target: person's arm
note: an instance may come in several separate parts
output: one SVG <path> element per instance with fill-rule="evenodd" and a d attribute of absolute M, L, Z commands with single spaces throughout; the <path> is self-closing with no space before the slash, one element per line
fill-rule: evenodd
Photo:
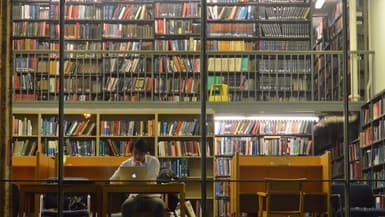
<path fill-rule="evenodd" d="M 119 179 L 120 169 L 120 165 L 115 171 L 111 177 L 110 176 L 110 180 L 118 180 Z"/>
<path fill-rule="evenodd" d="M 155 157 L 153 156 L 149 157 L 151 158 L 151 162 L 148 168 L 148 179 L 151 180 L 156 180 L 159 174 L 160 166 L 159 160 Z"/>

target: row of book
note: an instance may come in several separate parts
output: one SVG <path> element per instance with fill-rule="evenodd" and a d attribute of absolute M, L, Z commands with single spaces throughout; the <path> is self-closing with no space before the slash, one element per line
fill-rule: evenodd
<path fill-rule="evenodd" d="M 236 5 L 232 6 L 208 6 L 207 11 L 208 9 L 208 18 L 212 20 L 250 20 L 254 18 L 254 13 L 255 9 L 254 7 L 250 5 L 246 6 L 239 6 Z"/>
<path fill-rule="evenodd" d="M 70 156 L 95 156 L 96 148 L 95 140 L 65 140 L 63 150 L 65 155 Z M 47 155 L 50 156 L 55 156 L 58 151 L 59 141 L 57 140 L 48 139 L 44 139 L 42 142 L 41 147 L 40 149 L 42 153 Z"/>
<path fill-rule="evenodd" d="M 24 21 L 22 22 L 14 22 L 12 26 L 12 35 L 15 37 L 45 37 L 49 38 L 50 36 L 50 25 L 49 23 L 45 21 L 39 22 L 30 22 Z"/>
<path fill-rule="evenodd" d="M 200 70 L 200 59 L 199 57 L 177 56 L 161 56 L 158 58 L 156 58 L 154 63 L 155 65 L 155 70 L 159 72 L 160 73 L 172 73 L 181 72 L 198 73 Z"/>
<path fill-rule="evenodd" d="M 13 45 L 12 47 L 16 50 L 49 50 L 50 48 L 50 43 L 48 42 L 43 41 L 35 39 L 27 38 L 25 39 L 15 39 L 12 41 Z"/>
<path fill-rule="evenodd" d="M 292 59 L 262 59 L 258 62 L 258 66 L 259 72 L 263 73 L 280 74 L 286 74 L 295 75 L 307 73 L 310 74 L 311 63 L 310 59 L 300 59 L 296 57 L 292 57 Z"/>
<path fill-rule="evenodd" d="M 140 39 L 145 38 L 152 39 L 154 34 L 152 25 L 148 24 L 111 24 L 107 23 L 103 24 L 103 28 L 98 24 L 86 24 L 78 22 L 74 24 L 67 24 L 64 29 L 64 36 L 66 40 L 85 39 L 101 40 L 103 38 L 120 38 L 125 39 L 134 37 Z M 43 21 L 33 23 L 32 22 L 15 22 L 13 26 L 13 36 L 22 37 L 47 37 L 53 39 L 59 39 L 59 25 L 53 24 L 51 29 L 49 23 Z M 282 24 L 276 23 L 272 24 L 260 23 L 261 32 L 261 36 L 268 37 L 275 37 L 284 38 L 288 37 L 301 38 L 309 37 L 310 25 L 308 24 L 297 23 L 293 24 Z M 208 26 L 208 37 L 226 36 L 257 37 L 256 24 L 244 23 L 239 24 L 229 23 L 210 23 Z M 155 34 L 176 34 L 180 35 L 185 34 L 191 34 L 200 35 L 200 24 L 190 20 L 166 20 L 160 19 L 155 21 Z"/>
<path fill-rule="evenodd" d="M 155 49 L 161 51 L 199 51 L 200 49 L 200 40 L 196 38 L 192 37 L 188 38 L 190 39 L 179 39 L 159 40 L 155 40 Z"/>
<path fill-rule="evenodd" d="M 37 141 L 32 139 L 17 139 L 13 141 L 12 150 L 12 156 L 31 156 L 35 155 L 38 147 L 37 146 Z"/>
<path fill-rule="evenodd" d="M 105 94 L 113 92 L 116 93 L 130 93 L 139 92 L 159 94 L 180 94 L 188 93 L 190 94 L 199 93 L 199 84 L 200 82 L 199 77 L 184 77 L 169 78 L 161 77 L 107 77 L 102 87 L 100 82 L 97 78 L 90 76 L 84 77 L 83 75 L 78 77 L 64 78 L 64 92 L 66 93 L 99 94 L 105 93 Z M 59 93 L 59 78 L 53 77 L 47 77 L 35 78 L 29 73 L 20 75 L 16 74 L 14 77 L 14 87 L 15 91 L 23 91 L 23 93 L 29 92 L 36 94 L 55 93 Z"/>
<path fill-rule="evenodd" d="M 65 78 L 64 81 L 63 90 L 65 94 L 77 93 L 88 94 L 97 94 L 101 93 L 101 87 L 100 82 L 91 78 L 92 77 L 84 78 L 73 77 L 71 78 Z M 60 92 L 59 89 L 59 79 L 54 78 L 50 77 L 48 80 L 44 79 L 38 80 L 37 83 L 37 90 L 39 90 L 43 92 L 43 93 L 46 92 L 56 94 Z"/>
<path fill-rule="evenodd" d="M 134 38 L 141 39 L 152 39 L 154 35 L 154 31 L 152 25 L 148 24 L 142 25 L 144 24 L 118 24 L 107 23 L 103 24 L 103 32 L 102 37 L 108 39 L 108 38 L 119 39 L 130 39 Z"/>
<path fill-rule="evenodd" d="M 93 40 L 100 40 L 102 37 L 102 27 L 100 24 L 88 23 L 82 23 L 78 22 L 73 24 L 69 23 L 64 26 L 64 38 L 68 40 L 86 39 L 88 40 L 92 39 Z M 56 24 L 53 24 L 53 28 L 52 26 L 51 31 L 50 37 L 53 39 L 59 39 L 60 33 L 60 25 Z"/>
<path fill-rule="evenodd" d="M 95 133 L 96 125 L 94 121 L 89 119 L 87 120 L 65 120 L 63 121 L 64 133 L 65 136 L 90 136 L 95 135 Z M 53 116 L 51 117 L 45 117 L 41 119 L 41 135 L 44 136 L 58 136 L 58 124 L 57 117 Z"/>
<path fill-rule="evenodd" d="M 349 164 L 350 178 L 352 180 L 357 180 L 362 178 L 361 168 L 361 164 L 360 161 L 355 161 Z"/>
<path fill-rule="evenodd" d="M 109 92 L 130 92 L 134 91 L 139 92 L 151 92 L 153 78 L 149 77 L 128 77 L 124 78 L 114 77 L 108 77 L 103 87 L 103 90 Z"/>
<path fill-rule="evenodd" d="M 361 148 L 370 147 L 370 145 L 374 143 L 376 141 L 373 138 L 373 127 L 368 127 L 364 129 L 360 132 L 360 140 Z M 383 138 L 385 137 L 380 137 Z"/>
<path fill-rule="evenodd" d="M 155 25 L 154 29 L 156 34 L 166 34 L 175 35 L 190 34 L 194 34 L 199 35 L 200 33 L 200 23 L 194 20 L 176 19 L 178 20 L 171 19 L 167 19 L 163 18 L 165 19 L 159 19 L 155 20 Z"/>
<path fill-rule="evenodd" d="M 260 77 L 259 86 L 258 84 L 259 89 L 257 90 L 266 91 L 284 91 L 288 92 L 295 91 L 308 91 L 309 89 L 309 80 L 305 78 L 296 78 L 284 77 L 280 77 L 273 75 L 273 77 L 265 76 L 261 78 Z"/>
<path fill-rule="evenodd" d="M 257 25 L 253 23 L 209 23 L 207 29 L 208 33 L 208 37 L 221 37 L 225 36 L 240 37 L 255 37 L 258 35 L 257 32 Z"/>
<path fill-rule="evenodd" d="M 161 157 L 178 157 L 193 156 L 197 157 L 201 156 L 201 150 L 200 143 L 197 141 L 159 141 L 158 144 L 158 156 Z M 211 156 L 211 150 L 208 143 L 207 146 L 206 156 Z"/>
<path fill-rule="evenodd" d="M 286 20 L 290 19 L 291 20 L 307 20 L 308 17 L 310 13 L 310 7 L 300 7 L 280 6 L 275 6 L 273 7 L 259 7 L 259 18 L 262 20 L 278 20 L 282 19 Z"/>
<path fill-rule="evenodd" d="M 309 37 L 310 29 L 310 24 L 308 23 L 287 23 L 283 24 L 275 23 L 261 23 L 260 26 L 262 31 L 261 32 L 262 36 L 266 37 L 270 37 L 287 38 L 287 37 L 294 38 L 304 38 Z"/>
<path fill-rule="evenodd" d="M 96 150 L 96 144 L 95 140 L 73 140 L 71 141 L 67 139 L 64 144 L 64 154 L 70 156 L 95 156 Z M 48 146 L 49 148 L 49 143 Z M 55 152 L 58 150 L 54 151 Z"/>
<path fill-rule="evenodd" d="M 359 142 L 358 142 L 351 144 L 349 147 L 349 152 L 350 160 L 353 161 L 359 161 L 361 158 L 361 150 Z"/>
<path fill-rule="evenodd" d="M 220 200 L 216 200 L 217 205 L 218 209 L 218 216 L 224 217 L 227 216 L 231 216 L 230 201 L 231 200 L 227 199 L 221 198 Z M 245 214 L 246 216 L 246 213 Z"/>
<path fill-rule="evenodd" d="M 133 140 L 129 139 L 130 140 L 118 140 L 106 139 L 102 139 L 104 140 L 100 140 L 99 147 L 99 156 L 130 156 L 131 154 L 131 147 L 133 143 Z"/>
<path fill-rule="evenodd" d="M 103 7 L 103 19 L 106 20 L 148 20 L 152 19 L 152 10 L 147 8 L 148 6 L 145 4 L 139 5 L 141 4 L 125 4 L 119 3 L 121 4 L 117 4 L 105 5 Z"/>
<path fill-rule="evenodd" d="M 101 7 L 97 7 L 94 5 L 83 5 L 77 4 L 75 5 L 65 5 L 65 11 L 64 18 L 70 20 L 76 19 L 83 20 L 100 20 L 102 17 L 102 12 L 100 8 Z M 50 13 L 51 19 L 59 19 L 60 11 L 60 5 L 51 5 L 50 9 Z"/>
<path fill-rule="evenodd" d="M 171 45 L 169 40 L 155 40 L 156 45 L 154 49 L 164 51 L 176 51 L 180 50 L 187 51 L 196 51 L 200 50 L 200 41 L 191 37 L 189 40 L 185 39 L 181 40 L 177 39 L 173 40 Z M 281 41 L 259 40 L 256 48 L 259 50 L 308 50 L 310 46 L 309 41 Z M 238 51 L 255 50 L 254 42 L 250 42 L 242 40 L 233 42 L 232 40 L 211 40 L 207 42 L 208 50 L 223 51 Z M 150 41 L 139 41 L 119 42 L 113 41 L 115 42 L 103 42 L 102 44 L 104 50 L 126 51 L 143 50 L 153 50 L 153 43 Z M 57 47 L 54 43 L 50 43 L 34 39 L 15 39 L 13 42 L 13 47 L 18 50 L 27 50 L 31 49 L 48 50 L 50 49 L 50 44 L 52 44 L 52 50 L 59 50 L 53 48 Z M 100 50 L 101 45 L 97 42 L 83 42 L 85 43 L 66 41 L 65 44 L 65 50 L 69 51 L 74 50 Z M 140 43 L 140 46 L 136 45 Z M 319 65 L 323 67 L 323 64 Z"/>
<path fill-rule="evenodd" d="M 174 78 L 169 78 L 167 79 L 163 77 L 128 77 L 124 78 L 114 77 L 108 77 L 103 87 L 103 92 L 115 92 L 119 93 L 123 92 L 126 93 L 139 92 L 159 94 L 162 93 L 171 93 L 175 94 L 182 93 L 180 94 L 188 93 L 190 94 L 199 93 L 199 85 L 200 81 L 198 77 Z"/>
<path fill-rule="evenodd" d="M 312 152 L 312 142 L 309 138 L 305 137 L 287 136 L 276 136 L 274 137 L 266 137 L 247 139 L 233 139 L 223 138 L 216 142 L 215 146 L 216 154 L 223 155 L 231 155 L 236 152 L 246 155 L 272 155 L 276 156 L 287 155 L 310 155 Z"/>
<path fill-rule="evenodd" d="M 101 136 L 153 136 L 154 124 L 154 120 L 150 119 L 145 121 L 141 120 L 123 120 L 119 119 L 121 120 L 101 120 L 100 127 L 100 132 Z"/>
<path fill-rule="evenodd" d="M 106 72 L 110 73 L 114 73 L 118 72 L 119 73 L 136 73 L 150 71 L 151 67 L 151 63 L 147 61 L 144 59 L 137 57 L 132 57 L 130 58 L 112 58 L 108 59 L 105 63 L 105 68 Z"/>
<path fill-rule="evenodd" d="M 211 40 L 207 42 L 207 49 L 211 51 L 249 51 L 254 50 L 254 42 L 247 41 L 243 40 Z"/>
<path fill-rule="evenodd" d="M 146 41 L 140 40 L 142 41 L 135 41 L 121 42 L 111 41 L 103 42 L 103 50 L 116 51 L 120 51 L 123 53 L 119 55 L 122 55 L 125 51 L 129 51 L 148 50 L 152 50 L 154 49 L 153 42 L 151 41 Z"/>
<path fill-rule="evenodd" d="M 175 95 L 186 94 L 195 94 L 199 93 L 199 87 L 200 81 L 199 77 L 177 77 L 173 78 L 157 77 L 107 77 L 103 85 L 97 78 L 91 76 L 83 77 L 78 77 L 64 78 L 64 94 L 77 94 L 96 95 L 101 94 L 105 95 L 118 94 L 163 94 L 171 94 Z M 247 94 L 245 96 L 253 97 L 260 92 L 269 92 L 273 93 L 277 91 L 284 92 L 288 94 L 295 92 L 303 92 L 308 91 L 307 87 L 309 86 L 308 82 L 305 78 L 266 77 L 260 78 L 257 83 L 254 78 L 248 78 L 244 75 L 223 76 L 223 83 L 227 84 L 232 94 Z M 18 75 L 14 76 L 14 80 L 15 84 L 14 88 L 15 94 L 23 94 L 18 97 L 25 97 L 25 94 L 32 94 L 43 97 L 47 94 L 59 94 L 59 78 L 49 77 L 33 78 L 29 72 L 28 74 Z M 275 86 L 278 82 L 279 87 Z"/>
<path fill-rule="evenodd" d="M 29 73 L 25 74 L 15 74 L 14 77 L 14 89 L 17 90 L 29 90 L 31 91 L 35 90 L 35 85 L 33 76 Z"/>
<path fill-rule="evenodd" d="M 310 42 L 308 41 L 285 41 L 273 40 L 275 41 L 267 40 L 259 40 L 258 45 L 258 50 L 309 50 L 310 48 Z"/>
<path fill-rule="evenodd" d="M 199 119 L 195 119 L 193 120 L 189 120 L 163 121 L 159 121 L 158 124 L 158 131 L 159 129 L 158 135 L 163 136 L 196 136 L 200 135 L 200 123 Z"/>
<path fill-rule="evenodd" d="M 365 171 L 363 174 L 363 179 L 368 181 L 365 182 L 368 184 L 369 184 L 374 191 L 383 190 L 383 189 L 385 186 L 385 174 L 384 170 L 380 170 L 376 171 Z M 384 202 L 383 195 L 380 195 L 376 196 L 376 206 L 384 205 Z"/>
<path fill-rule="evenodd" d="M 381 99 L 379 99 L 379 100 L 374 103 L 373 102 L 372 109 L 372 119 L 370 120 L 374 120 L 379 118 L 384 114 L 385 114 L 384 110 L 385 106 L 385 100 Z M 367 123 L 366 121 L 365 123 Z"/>
<path fill-rule="evenodd" d="M 287 134 L 311 134 L 314 122 L 305 120 L 226 120 L 222 121 L 215 121 L 215 134 L 218 135 L 264 135 Z"/>
<path fill-rule="evenodd" d="M 230 177 L 231 173 L 231 163 L 232 159 L 228 157 L 224 158 L 225 157 L 218 157 L 215 159 L 214 166 L 214 176 L 217 177 L 222 177 L 226 178 Z"/>
<path fill-rule="evenodd" d="M 40 5 L 36 4 L 20 4 L 15 3 L 14 5 L 13 3 L 12 11 L 13 19 L 27 19 L 34 20 L 41 19 L 39 20 L 48 19 L 50 14 L 49 9 L 50 7 L 44 4 Z"/>
<path fill-rule="evenodd" d="M 380 165 L 384 165 L 385 161 L 384 162 L 385 157 L 384 155 L 385 151 L 384 151 L 385 147 L 381 145 L 379 146 L 374 147 L 371 149 L 363 150 L 362 156 L 361 163 L 364 169 L 368 169 L 368 168 Z"/>
<path fill-rule="evenodd" d="M 208 60 L 208 71 L 211 72 L 244 72 L 249 71 L 249 65 L 250 65 L 251 68 L 253 64 L 249 64 L 250 63 L 250 59 L 247 57 L 221 57 L 223 58 L 217 57 L 210 57 Z"/>
<path fill-rule="evenodd" d="M 185 17 L 183 18 L 192 17 L 200 17 L 200 7 L 198 2 L 161 2 L 156 2 L 155 5 L 155 16 L 158 17 Z"/>
<path fill-rule="evenodd" d="M 33 128 L 32 123 L 32 119 L 25 117 L 21 118 L 14 116 L 12 118 L 12 124 L 13 128 L 12 133 L 13 136 L 31 136 L 36 135 L 36 133 Z"/>
<path fill-rule="evenodd" d="M 188 177 L 190 173 L 190 171 L 188 159 L 161 159 L 160 162 L 160 167 L 163 168 L 167 168 L 171 169 L 174 173 L 176 177 Z"/>

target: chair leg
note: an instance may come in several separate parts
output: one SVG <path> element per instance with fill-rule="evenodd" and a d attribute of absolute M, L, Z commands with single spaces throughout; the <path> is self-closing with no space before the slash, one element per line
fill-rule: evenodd
<path fill-rule="evenodd" d="M 87 195 L 87 208 L 89 217 L 92 217 L 91 208 L 91 196 L 89 195 Z"/>
<path fill-rule="evenodd" d="M 43 201 L 44 197 L 44 196 L 42 193 L 40 196 L 39 213 L 39 215 L 38 213 L 39 217 L 42 217 L 42 213 L 43 207 L 44 206 L 43 203 L 44 199 Z"/>

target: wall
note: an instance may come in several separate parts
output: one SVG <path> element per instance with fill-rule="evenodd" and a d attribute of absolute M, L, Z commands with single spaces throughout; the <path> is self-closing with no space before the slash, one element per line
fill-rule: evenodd
<path fill-rule="evenodd" d="M 372 77 L 373 85 L 373 92 L 374 94 L 378 93 L 385 88 L 385 83 L 383 82 L 385 78 L 385 41 L 384 43 L 385 35 L 385 12 L 384 14 L 385 8 L 385 0 L 369 0 L 369 12 L 368 10 L 369 18 L 369 50 L 373 50 L 375 51 L 373 67 L 371 70 L 373 73 L 373 79 Z"/>

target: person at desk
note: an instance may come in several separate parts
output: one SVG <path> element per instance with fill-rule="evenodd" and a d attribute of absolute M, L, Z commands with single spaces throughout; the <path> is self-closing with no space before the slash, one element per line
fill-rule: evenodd
<path fill-rule="evenodd" d="M 160 165 L 159 160 L 155 157 L 148 154 L 148 147 L 146 142 L 142 139 L 137 139 L 133 144 L 130 149 L 131 153 L 131 157 L 127 160 L 121 163 L 122 164 L 118 167 L 110 178 L 110 180 L 120 180 L 120 169 L 121 167 L 136 166 L 144 166 L 147 171 L 147 179 L 156 181 L 158 174 L 159 176 Z"/>
<path fill-rule="evenodd" d="M 148 148 L 146 142 L 142 139 L 138 139 L 131 147 L 131 152 L 132 156 L 127 160 L 123 162 L 116 170 L 110 178 L 110 180 L 120 180 L 120 168 L 126 166 L 143 166 L 147 171 L 147 179 L 150 180 L 156 181 L 159 174 L 160 166 L 159 160 L 155 157 L 148 154 Z M 133 217 L 139 214 L 146 212 L 148 216 L 159 217 L 164 217 L 164 204 L 162 199 L 160 199 L 159 195 L 131 194 L 122 204 L 121 209 L 123 217 Z"/>

